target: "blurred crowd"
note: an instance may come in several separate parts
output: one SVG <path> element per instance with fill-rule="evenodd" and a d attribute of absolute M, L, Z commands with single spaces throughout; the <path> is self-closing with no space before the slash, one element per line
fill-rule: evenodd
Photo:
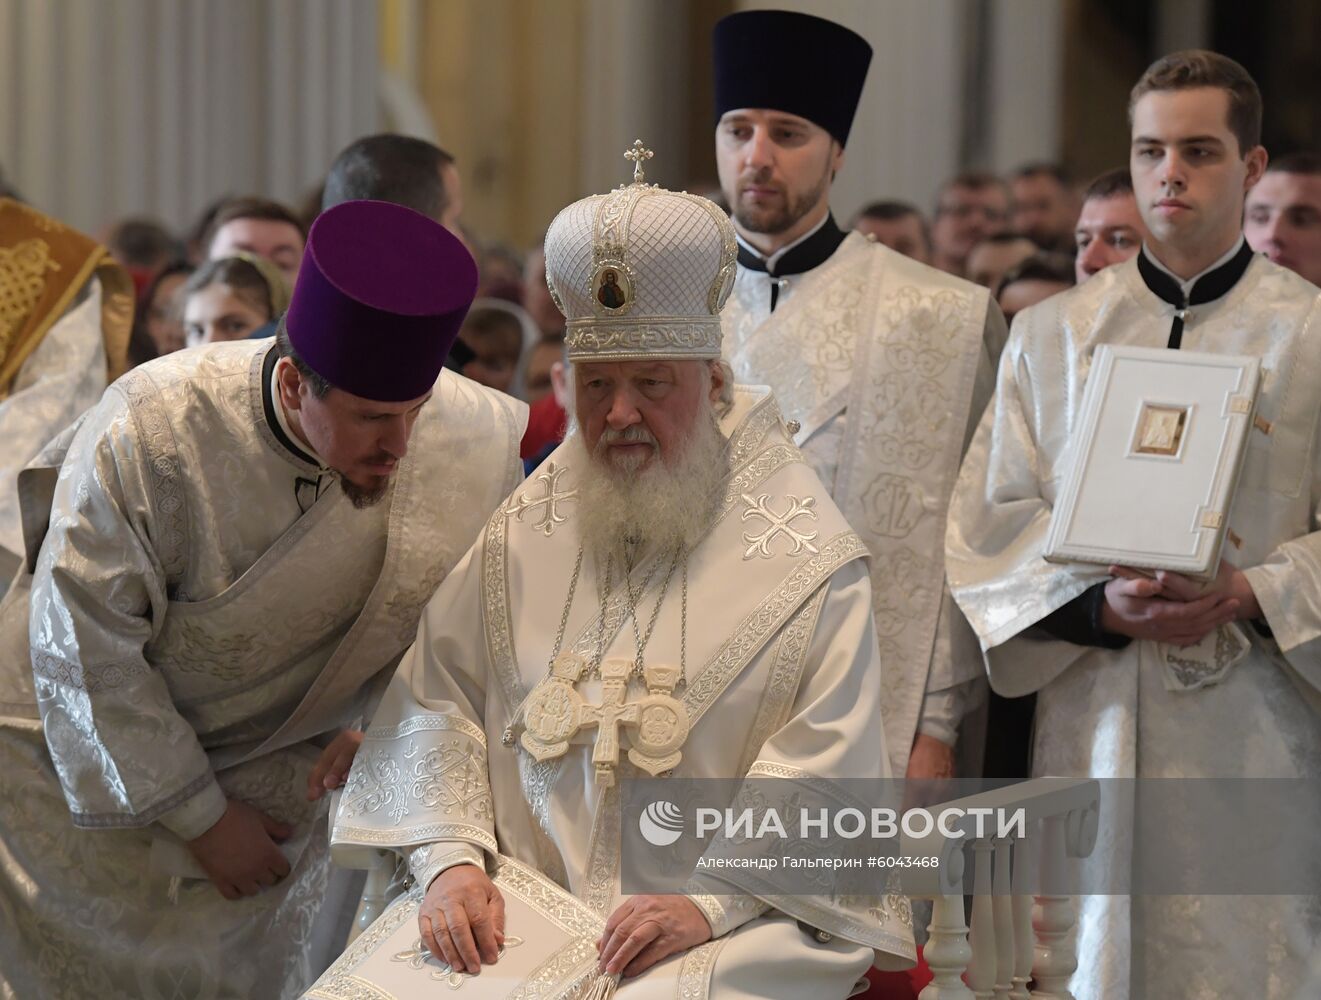
<path fill-rule="evenodd" d="M 154 218 L 130 217 L 111 224 L 100 237 L 133 277 L 139 300 L 129 358 L 132 365 L 189 346 L 271 334 L 289 299 L 311 221 L 322 208 L 367 191 L 407 202 L 411 192 L 382 192 L 383 177 L 406 176 L 409 165 L 438 175 L 428 213 L 462 238 L 479 264 L 479 296 L 466 321 L 450 364 L 469 378 L 527 401 L 533 409 L 523 455 L 531 468 L 564 435 L 563 319 L 546 285 L 542 247 L 520 248 L 486 240 L 463 224 L 460 172 L 454 156 L 429 143 L 393 134 L 359 139 L 336 159 L 324 184 L 299 209 L 255 195 L 228 195 L 205 207 L 186 233 L 176 233 Z M 904 200 L 876 200 L 856 211 L 848 226 L 901 253 L 989 288 L 1009 321 L 1022 310 L 1136 254 L 1146 234 L 1127 168 L 1116 168 L 1081 183 L 1058 164 L 1035 161 L 1002 176 L 983 171 L 963 172 L 941 183 L 931 214 Z M 1245 235 L 1254 250 L 1321 285 L 1321 154 L 1298 153 L 1272 161 L 1263 180 L 1250 191 L 1245 206 Z"/>

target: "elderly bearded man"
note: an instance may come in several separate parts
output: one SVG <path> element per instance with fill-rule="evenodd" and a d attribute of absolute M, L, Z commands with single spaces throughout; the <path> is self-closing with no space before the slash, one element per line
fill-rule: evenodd
<path fill-rule="evenodd" d="M 440 368 L 476 289 L 476 265 L 454 237 L 433 221 L 403 207 L 359 200 L 328 210 L 314 224 L 294 298 L 277 340 L 245 341 L 178 353 L 146 364 L 120 380 L 22 474 L 27 561 L 0 613 L 0 995 L 7 997 L 285 997 L 308 982 L 307 931 L 321 901 L 327 870 L 324 803 L 310 803 L 345 739 L 331 736 L 361 715 L 411 638 L 424 603 L 516 480 L 522 407 Z"/>
<path fill-rule="evenodd" d="M 848 29 L 819 17 L 785 11 L 746 11 L 727 16 L 715 26 L 716 160 L 739 240 L 738 273 L 730 303 L 724 312 L 725 352 L 739 381 L 771 386 L 787 419 L 797 424 L 794 439 L 872 554 L 872 593 L 879 644 L 888 667 L 881 702 L 890 764 L 897 777 L 951 777 L 959 724 L 986 688 L 974 635 L 946 592 L 942 528 L 961 453 L 994 388 L 996 362 L 1008 332 L 989 292 L 837 228 L 829 207 L 831 183 L 844 162 L 845 147 L 872 53 L 866 41 Z"/>
<path fill-rule="evenodd" d="M 390 846 L 407 855 L 417 883 L 421 940 L 456 971 L 473 973 L 497 960 L 504 905 L 486 870 L 501 854 L 544 872 L 607 921 L 599 945 L 542 986 L 546 997 L 580 976 L 624 977 L 620 998 L 675 994 L 676 976 L 722 997 L 845 997 L 879 952 L 903 966 L 914 956 L 908 907 L 895 899 L 777 897 L 776 908 L 713 877 L 698 875 L 690 895 L 620 897 L 620 779 L 664 773 L 690 779 L 789 774 L 815 780 L 888 777 L 878 705 L 884 676 L 875 640 L 864 548 L 790 439 L 772 397 L 763 389 L 736 387 L 720 357 L 720 310 L 732 284 L 736 246 L 729 220 L 706 199 L 636 183 L 568 206 L 549 227 L 547 279 L 568 320 L 575 427 L 538 474 L 494 515 L 477 545 L 438 591 L 355 760 L 333 835 L 334 848 Z M 668 698 L 678 738 L 662 747 L 639 722 L 548 732 L 550 694 L 558 684 L 589 706 Z M 611 306 L 598 294 L 612 271 L 622 300 Z M 421 762 L 441 753 L 449 764 L 438 782 Z"/>

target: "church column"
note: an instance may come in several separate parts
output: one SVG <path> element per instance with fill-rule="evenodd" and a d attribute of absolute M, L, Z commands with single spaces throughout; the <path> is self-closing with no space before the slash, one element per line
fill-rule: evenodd
<path fill-rule="evenodd" d="M 689 59 L 706 53 L 692 53 L 689 48 L 687 5 L 663 0 L 632 0 L 628 4 L 609 0 L 586 0 L 583 26 L 584 40 L 580 114 L 584 127 L 579 178 L 582 193 L 603 192 L 631 180 L 631 166 L 622 156 L 635 139 L 641 138 L 657 155 L 645 168 L 648 181 L 677 190 L 687 186 L 688 95 Z"/>
<path fill-rule="evenodd" d="M 376 127 L 376 3 L 371 0 L 228 0 L 220 4 L 204 0 L 0 0 L 0 155 L 13 182 L 35 205 L 90 232 L 130 212 L 155 215 L 182 228 L 212 199 L 223 193 L 259 193 L 294 202 L 318 181 L 336 152 L 351 139 Z"/>

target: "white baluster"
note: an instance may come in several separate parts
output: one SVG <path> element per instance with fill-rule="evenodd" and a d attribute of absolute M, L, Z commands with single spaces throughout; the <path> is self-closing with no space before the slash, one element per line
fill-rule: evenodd
<path fill-rule="evenodd" d="M 995 1000 L 1009 1000 L 1012 981 L 1016 943 L 1012 903 L 1010 866 L 1012 846 L 1012 840 L 1008 838 L 998 838 L 995 843 L 994 854 L 993 897 L 993 912 L 996 930 L 996 969 L 994 990 Z"/>
<path fill-rule="evenodd" d="M 1013 987 L 1009 995 L 1012 1000 L 1032 1000 L 1028 986 L 1034 955 L 1034 941 L 1032 929 L 1033 898 L 1028 892 L 1035 843 L 1024 838 L 1015 841 L 1013 856 L 1013 890 L 1012 903 L 1014 934 L 1014 965 L 1012 981 Z"/>
<path fill-rule="evenodd" d="M 395 870 L 395 855 L 391 852 L 377 849 L 373 862 L 368 869 L 361 901 L 346 945 L 351 942 L 364 930 L 380 916 L 389 901 L 387 895 L 390 883 Z"/>
<path fill-rule="evenodd" d="M 918 1000 L 973 1000 L 974 995 L 963 981 L 962 976 L 972 954 L 967 938 L 967 930 L 964 917 L 964 902 L 962 895 L 935 896 L 928 940 L 922 955 L 933 974 L 933 981 L 922 990 Z"/>
<path fill-rule="evenodd" d="M 1033 918 L 1033 926 L 1036 937 L 1035 960 L 1032 971 L 1037 987 L 1032 996 L 1041 1000 L 1075 1000 L 1067 985 L 1078 964 L 1068 939 L 1075 918 L 1073 900 L 1068 895 L 1037 895 Z M 1060 885 L 1065 856 L 1065 815 L 1046 818 L 1043 825 L 1043 840 L 1040 858 L 1043 890 Z"/>
<path fill-rule="evenodd" d="M 992 841 L 984 838 L 976 841 L 974 845 L 973 905 L 970 938 L 972 956 L 967 973 L 967 982 L 978 1000 L 993 1000 L 995 993 L 997 954 L 992 893 Z"/>

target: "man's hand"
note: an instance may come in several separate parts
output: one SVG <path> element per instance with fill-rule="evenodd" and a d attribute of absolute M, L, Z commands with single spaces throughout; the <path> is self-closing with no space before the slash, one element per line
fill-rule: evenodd
<path fill-rule="evenodd" d="M 1165 592 L 1176 599 L 1188 601 L 1213 593 L 1238 602 L 1237 615 L 1238 620 L 1260 619 L 1263 614 L 1254 592 L 1245 574 L 1229 562 L 1222 559 L 1216 578 L 1209 583 L 1204 584 L 1174 572 L 1159 570 L 1155 576 Z"/>
<path fill-rule="evenodd" d="M 249 804 L 231 798 L 221 819 L 202 835 L 188 842 L 189 848 L 212 882 L 226 899 L 232 900 L 257 894 L 262 888 L 272 886 L 289 874 L 290 865 L 276 844 L 293 834 L 292 828 L 275 820 Z"/>
<path fill-rule="evenodd" d="M 453 971 L 477 975 L 483 962 L 494 965 L 504 941 L 504 903 L 501 895 L 483 869 L 471 864 L 462 864 L 447 869 L 436 877 L 427 891 L 421 906 L 418 919 L 421 938 L 433 955 L 449 964 Z"/>
<path fill-rule="evenodd" d="M 951 779 L 955 777 L 954 758 L 954 748 L 939 739 L 923 733 L 917 733 L 912 747 L 905 777 L 909 780 L 934 780 Z"/>
<path fill-rule="evenodd" d="M 310 802 L 321 798 L 326 791 L 342 787 L 346 781 L 355 756 L 364 738 L 364 733 L 356 730 L 343 730 L 323 750 L 308 779 L 307 797 Z"/>
<path fill-rule="evenodd" d="M 1205 591 L 1201 586 L 1175 574 L 1166 574 L 1189 585 L 1184 587 L 1147 576 L 1129 568 L 1112 566 L 1109 571 L 1115 576 L 1105 587 L 1106 602 L 1102 608 L 1101 624 L 1106 631 L 1135 638 L 1184 646 L 1195 644 L 1216 628 L 1238 618 L 1240 604 L 1237 598 L 1213 589 Z"/>
<path fill-rule="evenodd" d="M 597 945 L 600 952 L 599 970 L 606 973 L 621 973 L 627 978 L 640 974 L 667 957 L 685 951 L 711 939 L 711 927 L 702 913 L 692 901 L 681 895 L 642 895 L 628 898 L 612 914 Z"/>

